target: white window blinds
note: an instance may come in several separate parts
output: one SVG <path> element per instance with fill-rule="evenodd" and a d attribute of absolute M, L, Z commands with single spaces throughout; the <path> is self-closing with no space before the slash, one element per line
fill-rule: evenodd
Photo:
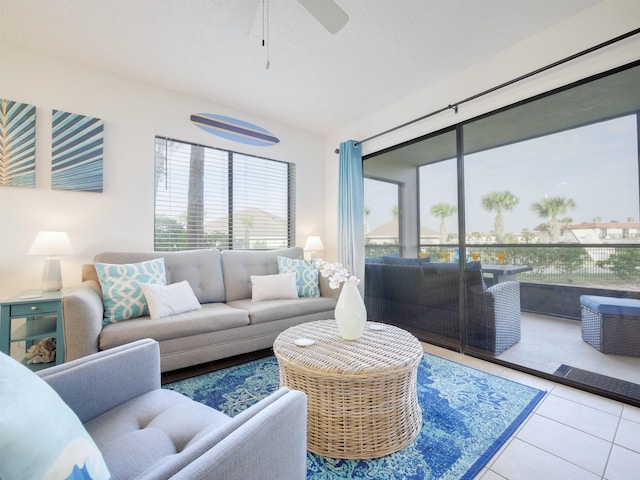
<path fill-rule="evenodd" d="M 294 217 L 295 177 L 294 164 L 251 156 L 170 139 L 156 137 L 155 170 L 155 230 L 154 245 L 156 251 L 169 251 L 215 247 L 221 249 L 269 249 L 289 246 L 294 243 Z"/>

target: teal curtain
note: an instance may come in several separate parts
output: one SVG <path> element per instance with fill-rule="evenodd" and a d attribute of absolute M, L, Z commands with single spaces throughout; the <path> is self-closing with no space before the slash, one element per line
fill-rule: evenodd
<path fill-rule="evenodd" d="M 358 277 L 363 285 L 364 277 L 364 222 L 363 177 L 361 147 L 355 140 L 341 142 L 339 150 L 338 225 L 338 261 L 343 264 L 348 271 Z"/>

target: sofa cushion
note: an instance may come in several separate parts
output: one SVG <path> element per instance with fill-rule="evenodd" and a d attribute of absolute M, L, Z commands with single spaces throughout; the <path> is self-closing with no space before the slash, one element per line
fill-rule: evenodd
<path fill-rule="evenodd" d="M 333 311 L 337 302 L 335 298 L 321 297 L 302 297 L 294 300 L 276 300 L 261 302 L 253 302 L 249 299 L 232 301 L 228 305 L 240 309 L 246 310 L 249 314 L 251 324 L 256 324 L 324 312 L 332 312 L 327 314 L 326 318 L 333 318 Z"/>
<path fill-rule="evenodd" d="M 152 338 L 161 341 L 218 331 L 249 325 L 249 315 L 247 311 L 237 309 L 222 303 L 203 304 L 201 309 L 166 317 L 151 321 L 149 317 L 142 317 L 122 322 L 109 324 L 102 329 L 99 341 L 100 349 L 102 350 L 144 338 Z"/>
<path fill-rule="evenodd" d="M 251 251 L 231 250 L 223 251 L 221 255 L 223 276 L 227 302 L 242 299 L 251 299 L 252 295 L 251 275 L 272 275 L 278 273 L 277 258 L 279 256 L 291 258 L 303 258 L 303 250 L 299 247 L 288 248 L 266 251 Z"/>
<path fill-rule="evenodd" d="M 133 478 L 149 469 L 155 468 L 159 462 L 182 451 L 205 434 L 228 423 L 231 419 L 226 415 L 203 404 L 191 400 L 185 396 L 167 389 L 157 389 L 135 398 L 87 422 L 85 426 L 102 452 L 114 479 L 123 478 Z"/>
<path fill-rule="evenodd" d="M 126 264 L 111 264 L 96 262 L 95 264 L 102 290 L 104 309 L 104 324 L 111 323 L 147 315 L 149 312 L 147 302 L 142 290 L 142 283 L 166 284 L 165 261 L 161 258 L 138 263 Z"/>
<path fill-rule="evenodd" d="M 296 283 L 296 274 L 293 272 L 280 274 L 270 275 L 251 275 L 250 277 L 252 284 L 252 301 L 262 301 L 282 299 L 298 299 L 298 293 Z"/>
<path fill-rule="evenodd" d="M 110 263 L 131 263 L 160 258 L 164 258 L 167 284 L 177 283 L 183 280 L 187 280 L 201 304 L 212 302 L 223 302 L 225 298 L 225 287 L 223 281 L 220 250 L 215 249 L 204 249 L 200 250 L 193 250 L 173 252 L 104 252 L 95 256 L 94 261 Z M 82 272 L 89 278 L 89 274 Z"/>
<path fill-rule="evenodd" d="M 71 478 L 96 479 L 110 479 L 110 474 L 100 451 L 75 414 L 49 385 L 26 367 L 0 352 L 0 479 Z"/>
<path fill-rule="evenodd" d="M 312 262 L 302 259 L 294 259 L 286 257 L 278 256 L 277 259 L 279 273 L 295 272 L 296 276 L 296 283 L 298 291 L 298 296 L 303 297 L 320 297 L 319 278 L 319 271 Z"/>
<path fill-rule="evenodd" d="M 166 317 L 172 315 L 191 311 L 201 309 L 201 306 L 187 281 L 183 281 L 168 285 L 142 284 L 142 289 L 147 302 L 151 319 L 156 319 Z"/>

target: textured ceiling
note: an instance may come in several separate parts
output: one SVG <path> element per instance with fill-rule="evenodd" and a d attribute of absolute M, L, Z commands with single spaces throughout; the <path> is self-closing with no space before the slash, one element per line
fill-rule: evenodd
<path fill-rule="evenodd" d="M 230 26 L 234 2 L 244 0 L 0 0 L 0 33 L 3 40 L 224 105 L 317 133 L 326 134 L 420 90 L 574 15 L 599 0 L 334 0 L 349 16 L 349 23 L 338 33 L 332 36 L 295 0 L 268 0 L 268 47 L 262 47 L 263 31 L 262 1 L 248 37 L 233 35 Z M 267 70 L 267 50 L 271 66 Z"/>

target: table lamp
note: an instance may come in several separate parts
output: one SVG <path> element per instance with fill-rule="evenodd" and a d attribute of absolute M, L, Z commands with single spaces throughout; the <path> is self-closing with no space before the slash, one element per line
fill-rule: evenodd
<path fill-rule="evenodd" d="M 313 260 L 318 258 L 318 252 L 324 252 L 324 247 L 322 242 L 320 236 L 308 236 L 303 249 L 308 256 L 308 260 Z"/>
<path fill-rule="evenodd" d="M 35 238 L 27 255 L 45 255 L 49 257 L 45 260 L 43 274 L 43 291 L 59 291 L 62 287 L 62 281 L 59 255 L 70 255 L 74 253 L 68 234 L 65 232 L 40 231 Z"/>

